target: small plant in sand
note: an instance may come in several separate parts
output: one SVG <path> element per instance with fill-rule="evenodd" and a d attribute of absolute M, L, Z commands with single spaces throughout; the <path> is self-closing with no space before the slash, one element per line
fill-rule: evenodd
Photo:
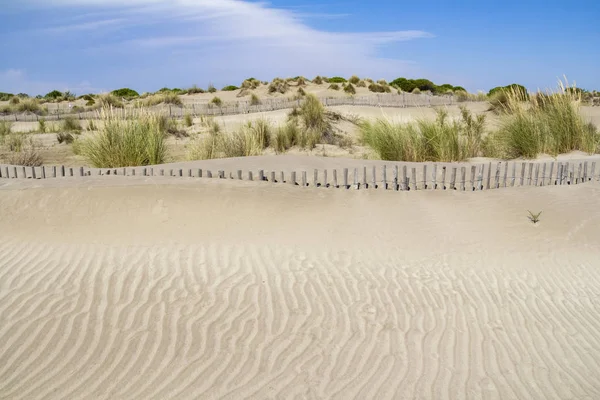
<path fill-rule="evenodd" d="M 213 84 L 211 82 L 208 87 L 208 92 L 211 93 L 215 93 L 217 91 Z"/>
<path fill-rule="evenodd" d="M 145 99 L 142 104 L 147 107 L 148 107 L 164 103 L 165 104 L 170 104 L 178 106 L 183 106 L 183 102 L 178 94 L 173 92 L 164 92 L 152 95 Z"/>
<path fill-rule="evenodd" d="M 324 79 L 320 76 L 316 76 L 312 81 L 313 84 L 320 85 L 324 83 Z"/>
<path fill-rule="evenodd" d="M 356 94 L 356 90 L 352 83 L 350 83 L 344 88 L 344 92 L 348 93 L 348 94 L 352 95 Z"/>
<path fill-rule="evenodd" d="M 296 82 L 297 86 L 306 86 L 307 84 L 307 79 L 305 77 L 301 76 L 299 76 L 298 78 L 297 76 Z"/>
<path fill-rule="evenodd" d="M 164 163 L 167 153 L 164 117 L 156 113 L 152 113 L 146 110 L 140 110 L 130 117 L 125 119 L 111 109 L 102 109 L 99 115 L 103 125 L 99 132 L 81 139 L 79 144 L 81 155 L 93 166 L 99 168 L 108 168 L 159 164 Z"/>
<path fill-rule="evenodd" d="M 255 106 L 260 105 L 261 103 L 260 98 L 254 93 L 252 93 L 251 96 L 250 101 L 250 105 Z"/>
<path fill-rule="evenodd" d="M 258 80 L 254 78 L 248 78 L 242 82 L 241 88 L 244 89 L 252 90 L 258 88 L 261 84 L 262 83 Z"/>
<path fill-rule="evenodd" d="M 215 96 L 210 102 L 210 104 L 212 104 L 218 107 L 221 107 L 223 103 L 222 101 L 219 97 Z"/>
<path fill-rule="evenodd" d="M 357 82 L 356 86 L 359 87 L 367 87 L 366 82 L 363 80 L 359 80 L 361 81 Z"/>
<path fill-rule="evenodd" d="M 340 86 L 337 83 L 333 83 L 329 85 L 328 89 L 335 90 L 337 91 L 340 90 Z"/>
<path fill-rule="evenodd" d="M 305 90 L 301 87 L 299 87 L 297 93 L 300 97 L 302 97 L 306 95 L 306 94 Z"/>
<path fill-rule="evenodd" d="M 93 120 L 89 120 L 88 123 L 87 127 L 87 131 L 92 132 L 92 131 L 96 131 L 97 129 Z"/>
<path fill-rule="evenodd" d="M 12 129 L 12 122 L 10 121 L 4 120 L 0 120 L 0 140 L 11 133 Z"/>
<path fill-rule="evenodd" d="M 528 218 L 533 224 L 537 224 L 540 220 L 540 216 L 542 213 L 542 211 L 538 212 L 539 213 L 534 213 L 528 210 Z"/>
<path fill-rule="evenodd" d="M 414 94 L 421 94 L 421 90 L 418 88 L 414 88 L 411 93 Z"/>
<path fill-rule="evenodd" d="M 224 87 L 220 90 L 225 91 L 234 91 L 239 89 L 240 88 L 234 85 L 229 85 Z"/>
<path fill-rule="evenodd" d="M 368 88 L 371 92 L 378 93 L 389 93 L 391 92 L 391 88 L 387 85 L 385 85 L 377 83 L 371 83 L 368 87 Z"/>
<path fill-rule="evenodd" d="M 328 82 L 331 83 L 345 83 L 347 80 L 345 78 L 336 76 L 337 77 L 332 77 L 328 79 Z"/>
<path fill-rule="evenodd" d="M 184 117 L 184 122 L 185 126 L 189 127 L 193 126 L 193 119 L 191 115 L 192 114 L 186 113 Z"/>

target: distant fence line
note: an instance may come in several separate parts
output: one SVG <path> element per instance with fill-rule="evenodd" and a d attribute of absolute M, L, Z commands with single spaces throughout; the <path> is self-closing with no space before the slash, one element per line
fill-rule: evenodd
<path fill-rule="evenodd" d="M 258 113 L 287 109 L 298 107 L 302 104 L 302 99 L 273 98 L 275 99 L 263 99 L 259 105 L 253 105 L 247 100 L 242 100 L 227 104 L 220 107 L 209 103 L 186 103 L 182 106 L 170 105 L 161 105 L 150 108 L 159 111 L 164 112 L 173 118 L 182 118 L 187 114 L 194 116 L 217 116 Z M 340 106 L 347 105 L 351 106 L 388 107 L 400 108 L 411 107 L 425 107 L 449 105 L 456 104 L 456 99 L 452 96 L 435 96 L 424 94 L 401 93 L 403 94 L 380 94 L 368 96 L 349 96 L 336 98 L 326 97 L 318 99 L 326 106 Z M 34 122 L 43 119 L 47 121 L 60 120 L 70 116 L 83 120 L 99 118 L 97 111 L 86 111 L 78 113 L 72 113 L 68 107 L 63 110 L 57 109 L 44 116 L 32 113 L 12 114 L 0 116 L 4 120 L 24 122 Z M 124 116 L 134 112 L 135 108 L 127 108 L 123 110 Z"/>
<path fill-rule="evenodd" d="M 271 170 L 231 171 L 196 168 L 181 168 L 147 167 L 99 169 L 82 167 L 76 168 L 68 168 L 64 166 L 53 166 L 31 167 L 6 165 L 0 167 L 0 178 L 39 179 L 96 176 L 162 176 L 182 178 L 213 178 L 282 183 L 303 187 L 358 189 L 375 189 L 396 191 L 431 190 L 477 191 L 519 186 L 537 186 L 570 185 L 600 180 L 600 169 L 596 172 L 596 162 L 581 161 L 569 162 L 556 162 L 493 162 L 460 166 L 425 163 L 404 165 L 398 164 L 357 168 L 348 168 L 328 170 L 298 171 L 287 172 Z"/>

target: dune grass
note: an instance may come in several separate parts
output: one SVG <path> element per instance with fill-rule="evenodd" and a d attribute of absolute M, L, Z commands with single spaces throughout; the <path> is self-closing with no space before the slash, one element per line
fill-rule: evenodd
<path fill-rule="evenodd" d="M 250 105 L 254 106 L 262 104 L 261 103 L 260 98 L 254 93 L 252 93 L 251 96 L 250 101 Z"/>
<path fill-rule="evenodd" d="M 516 90 L 504 90 L 494 96 L 502 96 L 502 101 L 497 105 L 500 116 L 500 128 L 486 139 L 486 155 L 492 157 L 507 158 L 534 158 L 541 154 L 557 155 L 577 150 L 592 154 L 600 151 L 600 135 L 595 126 L 584 119 L 580 111 L 581 96 L 578 92 L 568 90 L 569 85 L 560 81 L 558 89 L 529 96 L 529 101 L 523 94 Z"/>
<path fill-rule="evenodd" d="M 108 168 L 159 164 L 164 163 L 167 155 L 165 124 L 163 116 L 144 110 L 140 110 L 130 118 L 124 119 L 111 109 L 104 109 L 98 114 L 104 125 L 100 131 L 88 137 L 81 139 L 80 146 L 81 155 L 92 165 L 99 168 Z"/>
<path fill-rule="evenodd" d="M 61 127 L 63 131 L 70 132 L 80 132 L 82 129 L 80 122 L 72 116 L 66 116 L 62 122 Z"/>
<path fill-rule="evenodd" d="M 192 114 L 186 113 L 184 117 L 184 123 L 186 127 L 191 127 L 193 124 L 193 119 L 191 115 Z"/>
<path fill-rule="evenodd" d="M 466 108 L 461 108 L 461 119 L 454 121 L 449 121 L 448 114 L 444 109 L 438 109 L 435 121 L 421 119 L 413 123 L 395 123 L 385 120 L 379 120 L 374 123 L 368 121 L 360 123 L 361 138 L 363 143 L 371 147 L 381 159 L 391 161 L 412 161 L 416 162 L 429 161 L 436 161 L 445 162 L 460 161 L 476 156 L 480 153 L 483 140 L 485 117 L 481 116 L 474 118 Z"/>
<path fill-rule="evenodd" d="M 94 109 L 115 108 L 124 108 L 124 103 L 114 95 L 110 93 L 106 93 L 98 96 L 93 106 Z"/>
<path fill-rule="evenodd" d="M 43 160 L 38 150 L 38 145 L 31 136 L 24 134 L 20 134 L 12 133 L 7 139 L 7 146 L 10 152 L 6 155 L 5 159 L 8 164 L 27 166 L 39 166 L 43 164 Z"/>
<path fill-rule="evenodd" d="M 239 130 L 231 134 L 221 133 L 219 129 L 212 129 L 208 135 L 200 138 L 190 144 L 188 148 L 187 158 L 190 160 L 199 160 L 221 158 L 240 157 L 261 155 L 266 148 L 270 146 L 273 126 L 267 119 L 260 119 L 249 122 Z"/>
<path fill-rule="evenodd" d="M 154 106 L 160 104 L 170 104 L 178 106 L 183 106 L 183 102 L 177 93 L 171 92 L 161 92 L 148 97 L 142 102 L 143 106 L 149 107 Z"/>

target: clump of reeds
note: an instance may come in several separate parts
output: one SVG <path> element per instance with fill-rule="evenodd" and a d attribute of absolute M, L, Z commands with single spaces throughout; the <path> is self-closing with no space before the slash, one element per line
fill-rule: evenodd
<path fill-rule="evenodd" d="M 269 84 L 268 91 L 270 93 L 279 93 L 284 94 L 288 91 L 289 87 L 289 85 L 287 81 L 280 78 L 276 78 Z"/>
<path fill-rule="evenodd" d="M 179 106 L 183 106 L 183 101 L 177 93 L 164 91 L 166 92 L 156 93 L 158 94 L 151 95 L 144 100 L 142 104 L 147 107 L 148 107 L 160 104 L 170 104 Z"/>

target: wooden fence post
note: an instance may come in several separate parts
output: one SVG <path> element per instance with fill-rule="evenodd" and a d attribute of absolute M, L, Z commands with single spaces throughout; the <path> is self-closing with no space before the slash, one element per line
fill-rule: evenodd
<path fill-rule="evenodd" d="M 403 165 L 402 168 L 402 190 L 409 190 L 409 188 L 407 182 L 407 169 L 406 165 Z"/>
<path fill-rule="evenodd" d="M 538 186 L 538 179 L 539 175 L 540 165 L 541 164 L 537 163 L 536 164 L 534 179 L 534 186 Z"/>
<path fill-rule="evenodd" d="M 307 185 L 307 175 L 306 171 L 302 171 L 301 175 L 302 177 L 302 187 L 306 187 Z"/>
<path fill-rule="evenodd" d="M 588 180 L 588 163 L 586 160 L 584 163 L 583 169 L 584 167 L 583 174 L 583 179 L 586 183 Z"/>
<path fill-rule="evenodd" d="M 334 169 L 333 172 L 333 187 L 335 188 L 339 188 L 337 176 L 337 169 Z"/>
<path fill-rule="evenodd" d="M 520 182 L 520 186 L 524 186 L 525 171 L 526 167 L 526 163 L 522 163 L 521 173 Z"/>
<path fill-rule="evenodd" d="M 490 190 L 491 173 L 491 168 L 492 166 L 491 161 L 488 166 L 488 170 L 486 184 L 486 189 Z"/>
<path fill-rule="evenodd" d="M 291 175 L 289 184 L 295 186 L 296 184 L 296 172 L 294 171 L 290 173 L 292 174 Z"/>
<path fill-rule="evenodd" d="M 207 178 L 212 178 L 212 172 L 211 170 L 207 170 L 206 173 Z"/>
<path fill-rule="evenodd" d="M 343 181 L 344 189 L 348 189 L 349 188 L 348 181 L 348 168 L 344 168 L 343 171 Z"/>
<path fill-rule="evenodd" d="M 42 179 L 46 179 L 46 173 L 45 166 L 42 166 L 41 175 L 42 173 Z M 10 177 L 8 175 L 8 168 L 6 168 L 6 176 L 7 174 L 6 178 Z"/>
<path fill-rule="evenodd" d="M 464 167 L 461 167 L 461 187 L 460 189 L 461 191 L 465 191 L 466 171 L 466 167 L 462 166 Z"/>
<path fill-rule="evenodd" d="M 545 186 L 546 172 L 547 168 L 547 164 L 548 163 L 544 162 L 542 172 L 541 186 Z"/>
<path fill-rule="evenodd" d="M 377 187 L 376 170 L 376 166 L 373 166 L 372 169 L 372 189 L 376 189 Z"/>
<path fill-rule="evenodd" d="M 243 180 L 243 174 L 242 170 L 237 170 L 237 179 L 239 180 Z"/>
<path fill-rule="evenodd" d="M 557 173 L 558 173 L 557 180 L 558 181 L 557 185 L 562 185 L 563 179 L 562 180 L 563 172 L 563 164 L 561 163 L 559 163 Z"/>
<path fill-rule="evenodd" d="M 313 183 L 314 187 L 318 187 L 320 186 L 318 182 L 318 169 L 314 169 L 313 174 Z"/>
<path fill-rule="evenodd" d="M 285 183 L 285 175 L 284 171 L 281 171 L 280 174 L 280 181 L 281 183 Z"/>
<path fill-rule="evenodd" d="M 354 189 L 358 189 L 359 187 L 358 176 L 358 172 L 357 168 L 354 168 L 353 173 L 353 185 Z"/>
<path fill-rule="evenodd" d="M 36 173 L 35 168 L 34 166 L 31 167 L 32 179 L 37 179 L 36 177 Z"/>
<path fill-rule="evenodd" d="M 364 189 L 368 188 L 367 177 L 367 167 L 365 166 L 363 167 L 363 171 L 362 188 Z"/>
<path fill-rule="evenodd" d="M 65 170 L 65 166 L 63 165 L 61 165 L 61 177 L 65 177 L 66 175 Z"/>
<path fill-rule="evenodd" d="M 553 181 L 553 177 L 554 169 L 556 162 L 552 162 L 550 163 L 549 180 L 549 185 L 556 185 L 556 181 Z M 557 167 L 557 171 L 558 173 L 558 169 Z"/>
<path fill-rule="evenodd" d="M 590 175 L 590 180 L 593 181 L 595 177 L 594 178 L 595 172 L 596 162 L 592 162 L 591 164 Z"/>
<path fill-rule="evenodd" d="M 514 162 L 512 168 L 511 185 L 511 187 L 514 187 L 515 182 L 516 178 L 516 162 Z"/>
<path fill-rule="evenodd" d="M 411 180 L 412 178 L 411 190 L 418 190 L 417 180 L 416 175 L 416 168 L 413 167 L 411 170 Z"/>
<path fill-rule="evenodd" d="M 249 181 L 253 181 L 253 173 L 252 171 L 248 171 L 248 179 Z"/>
<path fill-rule="evenodd" d="M 399 171 L 398 165 L 395 165 L 394 168 L 394 190 L 397 191 L 399 190 L 398 179 L 398 169 Z"/>
<path fill-rule="evenodd" d="M 476 173 L 476 166 L 474 165 L 472 166 L 471 167 L 471 190 L 474 191 L 475 191 Z"/>
<path fill-rule="evenodd" d="M 528 174 L 527 185 L 530 186 L 531 186 L 532 182 L 533 165 L 533 163 L 529 163 Z"/>
<path fill-rule="evenodd" d="M 387 168 L 385 164 L 383 167 L 383 172 L 382 170 L 383 178 L 382 176 L 383 182 L 383 189 L 386 190 L 388 189 L 387 178 Z"/>
<path fill-rule="evenodd" d="M 497 163 L 496 171 L 495 175 L 494 188 L 495 189 L 499 188 L 500 184 L 500 176 L 501 162 Z"/>
<path fill-rule="evenodd" d="M 270 174 L 270 181 L 271 183 L 275 183 L 276 179 L 275 175 L 275 171 L 271 171 Z"/>
<path fill-rule="evenodd" d="M 451 179 L 450 188 L 452 190 L 456 190 L 456 184 L 455 186 L 456 180 L 457 169 L 456 167 L 452 167 Z"/>
<path fill-rule="evenodd" d="M 508 187 L 507 186 L 507 179 L 509 164 L 508 162 L 505 162 L 504 165 L 503 185 L 504 188 Z"/>
<path fill-rule="evenodd" d="M 576 181 L 577 184 L 581 183 L 582 177 L 582 164 L 580 163 L 578 163 L 578 171 Z"/>

